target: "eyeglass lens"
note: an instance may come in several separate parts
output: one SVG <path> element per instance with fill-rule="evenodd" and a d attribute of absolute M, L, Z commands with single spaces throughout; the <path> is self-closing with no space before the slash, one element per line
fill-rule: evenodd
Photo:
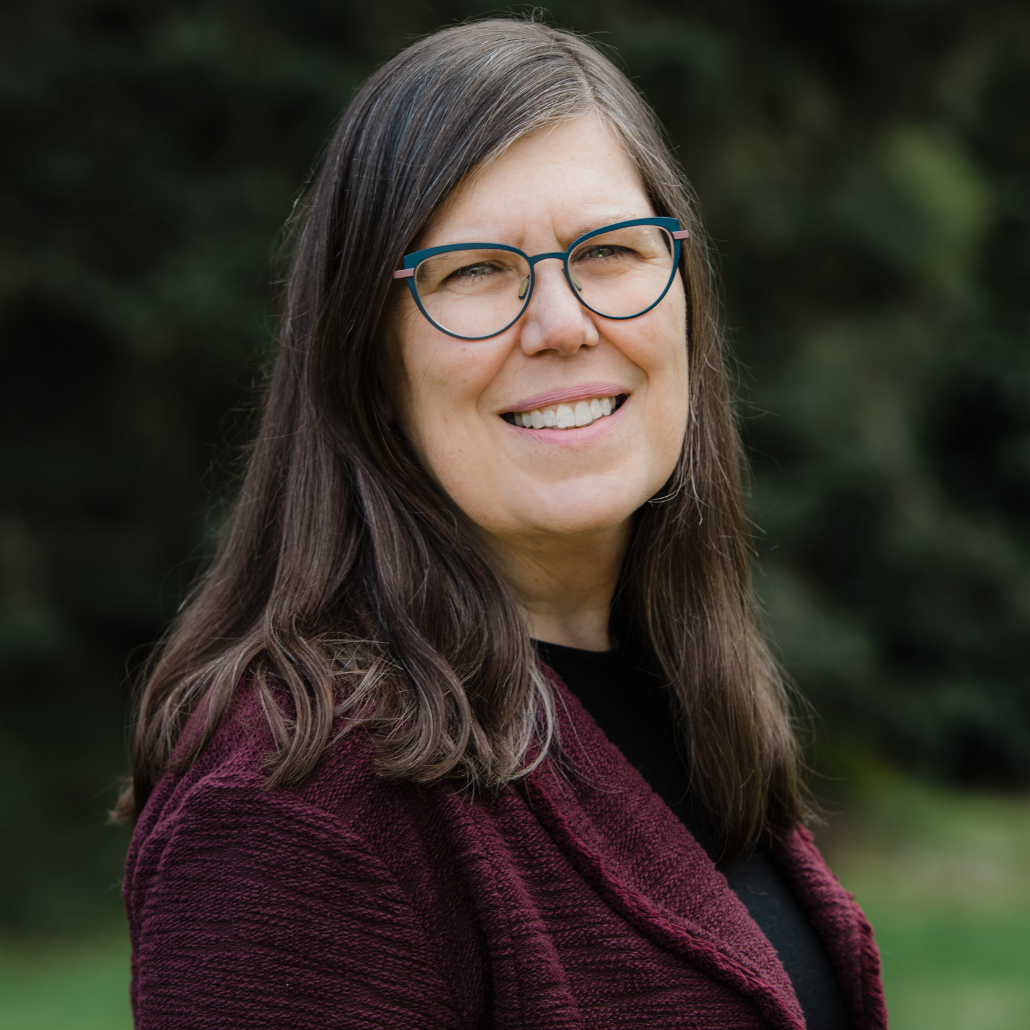
<path fill-rule="evenodd" d="M 414 285 L 426 314 L 438 327 L 463 338 L 487 337 L 501 332 L 520 315 L 527 302 L 531 276 L 530 265 L 523 255 L 499 249 L 452 250 L 428 257 L 415 268 Z M 661 297 L 675 270 L 673 266 L 674 245 L 670 233 L 659 226 L 641 225 L 618 228 L 582 242 L 568 258 L 568 274 L 577 295 L 588 308 L 605 317 L 629 319 L 647 310 Z"/>

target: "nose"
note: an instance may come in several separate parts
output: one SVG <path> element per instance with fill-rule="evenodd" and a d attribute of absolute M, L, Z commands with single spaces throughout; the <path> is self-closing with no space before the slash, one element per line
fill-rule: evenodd
<path fill-rule="evenodd" d="M 586 308 L 574 296 L 565 277 L 561 261 L 546 258 L 536 263 L 533 295 L 520 323 L 520 345 L 524 353 L 530 355 L 550 350 L 566 355 L 574 354 L 582 347 L 595 345 L 600 341 L 597 328 Z"/>

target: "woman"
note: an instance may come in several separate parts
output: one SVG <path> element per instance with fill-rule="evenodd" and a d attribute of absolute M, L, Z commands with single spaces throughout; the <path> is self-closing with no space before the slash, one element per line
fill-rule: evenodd
<path fill-rule="evenodd" d="M 741 451 L 731 418 L 702 233 L 678 172 L 647 110 L 625 78 L 582 39 L 535 24 L 503 19 L 445 30 L 403 51 L 365 83 L 343 117 L 297 220 L 278 357 L 243 491 L 221 554 L 165 643 L 142 697 L 128 816 L 138 818 L 124 887 L 134 946 L 134 1006 L 139 1027 L 794 1027 L 884 1027 L 885 1016 L 872 931 L 799 827 L 805 815 L 784 692 L 753 622 L 740 491 Z"/>

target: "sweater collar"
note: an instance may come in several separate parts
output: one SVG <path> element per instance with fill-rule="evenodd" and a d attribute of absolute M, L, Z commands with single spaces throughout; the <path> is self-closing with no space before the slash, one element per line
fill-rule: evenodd
<path fill-rule="evenodd" d="M 753 1000 L 770 1025 L 787 1030 L 803 1030 L 804 1019 L 789 979 L 771 944 L 701 846 L 614 745 L 562 681 L 546 669 L 552 681 L 558 714 L 559 749 L 529 778 L 528 787 L 535 810 L 555 842 L 614 909 L 657 943 Z M 815 927 L 840 978 L 857 1026 L 885 1026 L 861 1011 L 870 983 L 879 984 L 874 944 L 858 909 L 825 867 L 804 831 L 799 831 L 778 845 L 773 857 L 784 868 L 790 886 Z M 839 946 L 844 937 L 859 947 Z"/>

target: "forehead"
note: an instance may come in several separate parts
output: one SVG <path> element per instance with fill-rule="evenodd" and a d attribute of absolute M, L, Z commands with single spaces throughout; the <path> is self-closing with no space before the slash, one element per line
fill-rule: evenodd
<path fill-rule="evenodd" d="M 478 169 L 447 198 L 421 238 L 420 247 L 472 241 L 501 242 L 520 247 L 544 236 L 540 246 L 552 246 L 555 241 L 567 244 L 578 235 L 607 223 L 654 214 L 637 168 L 614 132 L 594 113 L 549 126 L 517 141 L 499 157 Z"/>

